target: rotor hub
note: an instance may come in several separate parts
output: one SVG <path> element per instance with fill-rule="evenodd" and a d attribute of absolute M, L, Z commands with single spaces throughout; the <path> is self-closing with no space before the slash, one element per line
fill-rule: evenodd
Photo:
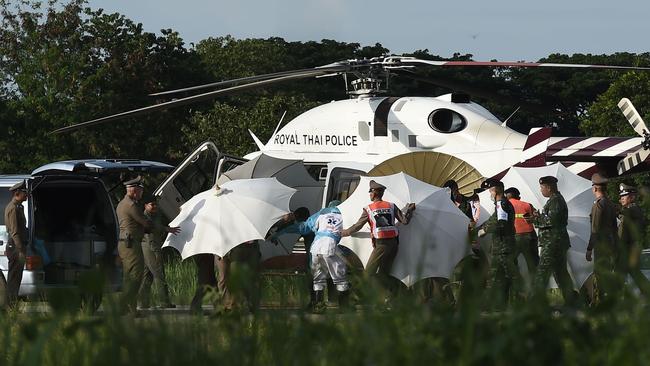
<path fill-rule="evenodd" d="M 356 96 L 367 95 L 374 95 L 382 92 L 381 87 L 382 80 L 377 78 L 369 77 L 363 77 L 350 82 L 352 89 L 348 91 L 348 94 Z"/>

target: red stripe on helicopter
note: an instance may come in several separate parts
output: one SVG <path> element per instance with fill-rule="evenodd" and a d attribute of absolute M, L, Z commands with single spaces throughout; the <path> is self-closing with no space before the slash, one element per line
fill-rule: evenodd
<path fill-rule="evenodd" d="M 540 128 L 540 129 L 536 131 L 529 135 L 526 141 L 524 148 L 524 150 L 527 150 L 536 145 L 549 139 L 550 138 L 551 130 L 550 128 Z"/>
<path fill-rule="evenodd" d="M 558 151 L 566 148 L 587 139 L 589 139 L 585 137 L 568 137 L 549 145 L 548 150 L 553 150 Z"/>
<path fill-rule="evenodd" d="M 606 139 L 596 142 L 583 148 L 578 149 L 576 152 L 570 154 L 569 156 L 591 156 L 596 154 L 609 148 L 617 145 L 629 139 L 613 138 L 606 138 Z"/>

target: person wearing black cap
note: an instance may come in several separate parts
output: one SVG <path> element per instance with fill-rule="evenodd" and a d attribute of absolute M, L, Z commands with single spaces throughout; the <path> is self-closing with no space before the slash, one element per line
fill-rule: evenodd
<path fill-rule="evenodd" d="M 370 225 L 370 230 L 373 248 L 372 252 L 366 266 L 366 273 L 376 277 L 383 289 L 389 291 L 385 301 L 389 303 L 394 291 L 394 287 L 389 274 L 394 260 L 398 250 L 398 229 L 395 222 L 396 220 L 407 226 L 412 213 L 415 208 L 415 203 L 408 204 L 404 213 L 393 203 L 382 200 L 386 187 L 372 180 L 369 182 L 369 191 L 371 203 L 364 209 L 358 221 L 350 227 L 341 232 L 341 237 L 349 236 L 358 231 L 367 223 Z"/>
<path fill-rule="evenodd" d="M 161 307 L 166 308 L 175 308 L 176 306 L 171 303 L 170 299 L 168 286 L 165 277 L 161 247 L 168 233 L 172 233 L 176 234 L 181 230 L 177 227 L 170 227 L 164 224 L 162 216 L 158 211 L 158 206 L 156 198 L 149 194 L 143 201 L 144 205 L 144 215 L 152 224 L 151 231 L 146 233 L 143 238 L 142 245 L 144 264 L 145 264 L 143 281 L 140 290 L 140 294 L 141 308 L 149 308 L 151 285 L 155 282 L 160 292 L 161 302 Z"/>
<path fill-rule="evenodd" d="M 8 270 L 7 292 L 8 302 L 10 306 L 15 305 L 18 299 L 20 284 L 22 280 L 24 263 L 25 263 L 28 235 L 28 231 L 22 203 L 26 201 L 28 197 L 26 182 L 24 180 L 12 186 L 9 190 L 12 194 L 12 199 L 5 208 L 4 218 L 8 239 L 6 251 L 9 263 Z M 0 281 L 4 281 L 4 275 Z"/>
<path fill-rule="evenodd" d="M 534 276 L 539 259 L 537 235 L 532 224 L 525 220 L 525 216 L 531 216 L 535 209 L 532 204 L 521 200 L 519 190 L 515 187 L 511 187 L 503 191 L 515 210 L 515 231 L 516 251 L 514 257 L 518 258 L 519 254 L 522 254 L 526 262 L 529 274 Z"/>
<path fill-rule="evenodd" d="M 490 254 L 491 258 L 487 288 L 492 300 L 497 308 L 501 308 L 507 304 L 511 298 L 514 282 L 518 273 L 513 255 L 515 252 L 515 232 L 514 225 L 515 213 L 511 203 L 505 198 L 503 182 L 491 178 L 482 183 L 482 188 L 488 189 L 495 206 L 494 214 L 485 222 L 479 230 L 478 236 L 481 237 L 487 234 L 492 234 L 492 245 L 490 249 Z"/>
<path fill-rule="evenodd" d="M 641 292 L 646 298 L 650 297 L 650 282 L 642 273 L 639 265 L 640 257 L 644 242 L 646 223 L 645 215 L 643 211 L 636 202 L 637 191 L 635 187 L 625 184 L 620 184 L 619 189 L 619 195 L 622 208 L 620 215 L 620 223 L 618 227 L 618 237 L 620 250 L 618 267 L 619 275 L 619 281 L 626 278 L 628 273 Z"/>
<path fill-rule="evenodd" d="M 553 275 L 563 295 L 565 303 L 572 304 L 576 301 L 576 295 L 574 291 L 573 283 L 567 269 L 567 252 L 570 247 L 570 242 L 567 230 L 568 218 L 568 207 L 557 186 L 558 179 L 550 175 L 539 178 L 540 190 L 541 194 L 548 199 L 541 212 L 534 211 L 532 215 L 525 215 L 526 219 L 534 224 L 539 229 L 539 245 L 541 249 L 540 261 L 538 265 L 534 283 L 534 295 L 537 301 L 547 302 L 546 292 L 550 276 Z"/>
<path fill-rule="evenodd" d="M 592 207 L 590 216 L 591 220 L 591 233 L 587 249 L 586 256 L 586 261 L 592 261 L 593 257 L 592 253 L 595 254 L 594 273 L 594 287 L 592 303 L 597 304 L 609 297 L 614 298 L 614 292 L 618 289 L 615 272 L 617 263 L 617 213 L 616 207 L 607 196 L 606 187 L 608 180 L 597 172 L 592 177 L 592 192 L 596 199 Z"/>
<path fill-rule="evenodd" d="M 143 179 L 139 176 L 123 183 L 126 188 L 126 193 L 123 199 L 119 203 L 116 210 L 120 231 L 119 235 L 118 252 L 122 261 L 123 271 L 123 284 L 122 305 L 124 309 L 134 314 L 137 314 L 137 302 L 139 291 L 143 282 L 144 272 L 144 264 L 143 253 L 141 244 L 145 233 L 151 230 L 153 224 L 143 215 L 143 210 L 139 203 L 143 193 Z"/>
<path fill-rule="evenodd" d="M 449 188 L 451 191 L 451 199 L 454 204 L 471 220 L 473 219 L 472 210 L 469 199 L 460 193 L 459 189 L 458 184 L 455 180 L 451 179 L 443 183 L 443 188 Z"/>

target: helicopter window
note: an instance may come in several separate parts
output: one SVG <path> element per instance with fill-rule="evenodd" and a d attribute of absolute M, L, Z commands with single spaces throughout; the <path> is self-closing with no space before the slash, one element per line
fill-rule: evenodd
<path fill-rule="evenodd" d="M 409 143 L 409 147 L 417 147 L 417 136 L 415 135 L 409 135 L 408 137 Z"/>
<path fill-rule="evenodd" d="M 360 176 L 365 174 L 363 171 L 346 168 L 334 168 L 331 172 L 328 187 L 327 198 L 326 202 L 330 202 L 333 200 L 345 201 L 354 191 L 358 185 L 360 180 Z"/>
<path fill-rule="evenodd" d="M 399 130 L 391 130 L 392 138 L 392 142 L 398 142 L 399 140 Z"/>
<path fill-rule="evenodd" d="M 369 139 L 370 130 L 369 128 L 369 124 L 364 121 L 359 121 L 358 124 L 358 132 L 361 139 L 361 140 L 366 141 L 370 140 Z"/>
<path fill-rule="evenodd" d="M 452 133 L 457 132 L 463 130 L 467 126 L 467 122 L 465 118 L 461 115 L 453 110 L 447 109 L 439 109 L 432 111 L 428 118 L 428 122 L 430 127 L 434 130 L 441 133 Z"/>

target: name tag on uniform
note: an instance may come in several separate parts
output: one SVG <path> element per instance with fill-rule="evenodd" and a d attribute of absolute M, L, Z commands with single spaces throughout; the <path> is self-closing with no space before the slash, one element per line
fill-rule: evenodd
<path fill-rule="evenodd" d="M 497 220 L 502 220 L 507 221 L 508 219 L 508 213 L 504 210 L 503 210 L 501 206 L 501 202 L 497 202 L 496 204 Z"/>

